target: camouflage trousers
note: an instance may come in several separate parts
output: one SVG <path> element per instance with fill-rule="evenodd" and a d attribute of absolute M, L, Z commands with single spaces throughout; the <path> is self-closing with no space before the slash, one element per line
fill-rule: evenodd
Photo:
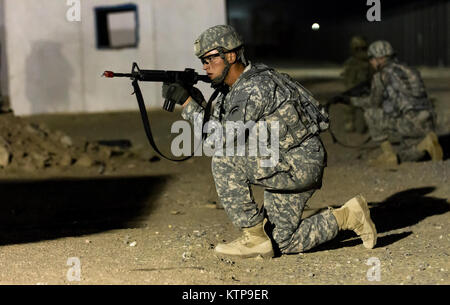
<path fill-rule="evenodd" d="M 423 151 L 419 151 L 416 146 L 426 135 L 426 134 L 434 129 L 434 122 L 432 112 L 426 110 L 420 111 L 409 111 L 399 117 L 394 117 L 387 115 L 382 109 L 374 108 L 365 109 L 365 117 L 372 139 L 379 141 L 388 140 L 393 146 L 401 162 L 408 161 L 416 161 L 421 159 L 427 154 Z"/>
<path fill-rule="evenodd" d="M 239 156 L 212 157 L 212 171 L 218 196 L 227 214 L 235 226 L 239 228 L 251 227 L 261 223 L 266 215 L 271 226 L 273 239 L 282 253 L 297 253 L 305 251 L 334 238 L 337 234 L 339 229 L 335 218 L 329 210 L 312 216 L 302 220 L 301 216 L 307 202 L 316 190 L 320 188 L 323 174 L 325 152 L 322 144 L 318 138 L 311 138 L 298 147 L 292 149 L 287 153 L 282 155 L 280 161 L 275 167 L 267 168 L 261 168 L 257 157 Z M 263 208 L 259 209 L 251 190 L 251 184 L 265 187 Z"/>

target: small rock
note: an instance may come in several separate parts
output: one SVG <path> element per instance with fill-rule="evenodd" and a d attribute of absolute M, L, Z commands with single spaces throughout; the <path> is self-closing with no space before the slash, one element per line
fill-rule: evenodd
<path fill-rule="evenodd" d="M 309 272 L 308 277 L 312 277 L 311 278 L 315 276 L 315 274 L 314 273 L 310 273 Z"/>
<path fill-rule="evenodd" d="M 1 137 L 0 138 L 0 166 L 5 167 L 9 164 L 11 159 L 11 155 L 10 151 L 9 146 L 5 140 Z"/>
<path fill-rule="evenodd" d="M 73 146 L 73 142 L 71 138 L 72 137 L 66 136 L 68 135 L 63 135 L 60 139 L 61 144 L 66 147 L 70 147 Z"/>
<path fill-rule="evenodd" d="M 132 242 L 128 245 L 131 247 L 135 247 L 137 244 L 137 242 L 135 241 Z"/>
<path fill-rule="evenodd" d="M 85 239 L 85 242 L 86 244 L 90 244 L 91 242 L 91 241 L 87 239 L 86 241 Z"/>
<path fill-rule="evenodd" d="M 35 134 L 43 138 L 45 138 L 47 137 L 47 133 L 39 126 L 35 124 L 28 124 L 25 128 L 26 131 L 32 134 Z"/>
<path fill-rule="evenodd" d="M 72 164 L 73 160 L 72 156 L 68 153 L 64 153 L 62 156 L 62 157 L 59 163 L 62 166 L 70 166 Z"/>
<path fill-rule="evenodd" d="M 193 233 L 194 236 L 199 237 L 200 237 L 206 234 L 206 232 L 204 231 L 194 230 Z"/>
<path fill-rule="evenodd" d="M 100 156 L 105 159 L 108 160 L 110 157 L 111 159 L 112 153 L 112 149 L 108 147 L 104 146 L 100 146 L 99 151 Z"/>
<path fill-rule="evenodd" d="M 100 163 L 98 170 L 97 169 L 98 174 L 102 175 L 103 174 L 105 173 L 106 167 L 103 163 L 101 165 Z"/>
<path fill-rule="evenodd" d="M 48 157 L 40 153 L 35 152 L 31 152 L 30 155 L 32 159 L 33 165 L 34 165 L 38 168 L 42 169 L 43 168 L 47 165 L 48 159 L 49 161 Z"/>
<path fill-rule="evenodd" d="M 234 265 L 235 263 L 235 262 L 227 258 L 220 258 L 220 260 L 227 264 Z"/>
<path fill-rule="evenodd" d="M 410 275 L 409 275 L 405 278 L 408 280 L 412 280 L 414 278 Z"/>
<path fill-rule="evenodd" d="M 184 252 L 183 252 L 182 256 L 182 260 L 185 261 L 190 260 L 188 259 L 192 258 L 192 253 L 188 251 Z"/>
<path fill-rule="evenodd" d="M 88 155 L 84 154 L 76 161 L 75 165 L 83 167 L 90 167 L 92 166 L 94 162 L 93 161 Z"/>

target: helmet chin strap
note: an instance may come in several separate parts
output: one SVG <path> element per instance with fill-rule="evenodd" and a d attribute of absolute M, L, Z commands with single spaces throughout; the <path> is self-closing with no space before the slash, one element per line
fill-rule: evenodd
<path fill-rule="evenodd" d="M 213 79 L 212 78 L 212 82 L 211 86 L 215 89 L 216 89 L 224 85 L 224 81 L 231 67 L 231 65 L 228 60 L 227 60 L 223 51 L 224 50 L 218 50 L 221 58 L 222 58 L 225 64 L 225 67 L 221 75 Z"/>

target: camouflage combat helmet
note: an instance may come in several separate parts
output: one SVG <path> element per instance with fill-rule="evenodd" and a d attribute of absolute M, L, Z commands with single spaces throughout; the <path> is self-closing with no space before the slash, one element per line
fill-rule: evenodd
<path fill-rule="evenodd" d="M 220 76 L 212 79 L 212 88 L 220 88 L 224 83 L 232 64 L 228 62 L 227 58 L 225 56 L 226 51 L 235 51 L 237 55 L 237 60 L 244 64 L 245 67 L 248 63 L 244 55 L 243 39 L 235 30 L 234 28 L 228 25 L 217 25 L 208 29 L 201 34 L 194 43 L 194 50 L 195 54 L 198 58 L 202 58 L 207 53 L 213 50 L 217 49 L 225 64 L 225 66 Z"/>
<path fill-rule="evenodd" d="M 371 44 L 370 45 L 368 49 L 368 54 L 369 58 L 375 57 L 376 58 L 387 56 L 388 57 L 395 55 L 395 53 L 391 45 L 388 41 L 378 40 L 380 41 L 376 41 Z"/>
<path fill-rule="evenodd" d="M 219 48 L 223 48 L 227 50 L 233 50 L 238 48 L 243 45 L 243 41 L 242 37 L 238 34 L 232 26 L 228 25 L 218 25 L 210 28 L 205 31 L 195 40 L 194 45 L 194 49 L 195 55 L 199 58 L 208 52 L 215 49 Z"/>
<path fill-rule="evenodd" d="M 353 36 L 350 42 L 350 48 L 353 49 L 360 49 L 367 48 L 367 42 L 365 38 L 361 36 Z"/>

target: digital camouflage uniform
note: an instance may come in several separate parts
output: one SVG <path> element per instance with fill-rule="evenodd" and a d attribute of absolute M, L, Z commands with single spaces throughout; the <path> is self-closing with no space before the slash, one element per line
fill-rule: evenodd
<path fill-rule="evenodd" d="M 360 49 L 352 46 L 351 51 L 351 55 L 344 63 L 344 69 L 342 75 L 344 81 L 345 89 L 346 90 L 350 89 L 363 82 L 370 80 L 372 74 L 369 62 L 368 61 L 367 50 Z"/>
<path fill-rule="evenodd" d="M 434 130 L 434 124 L 435 114 L 431 103 L 427 96 L 424 84 L 419 72 L 417 70 L 400 63 L 395 58 L 391 58 L 372 78 L 370 95 L 365 97 L 351 97 L 351 103 L 365 110 L 365 117 L 372 139 L 376 141 L 382 141 L 387 140 L 393 144 L 400 161 L 416 161 L 422 158 L 427 153 L 418 150 L 416 146 L 427 133 Z"/>
<path fill-rule="evenodd" d="M 274 167 L 262 167 L 260 161 L 266 157 L 254 156 L 224 156 L 216 155 L 212 157 L 212 171 L 218 195 L 225 210 L 234 225 L 240 229 L 255 226 L 263 221 L 265 211 L 273 229 L 272 236 L 282 253 L 298 253 L 312 248 L 335 237 L 339 229 L 335 218 L 330 210 L 312 216 L 301 221 L 301 216 L 306 203 L 316 190 L 321 187 L 322 176 L 326 162 L 326 152 L 318 133 L 308 136 L 303 129 L 299 128 L 299 115 L 288 92 L 279 84 L 280 74 L 265 66 L 248 64 L 241 75 L 226 94 L 220 94 L 210 118 L 225 127 L 226 121 L 257 122 L 265 121 L 270 122 L 277 121 L 279 125 L 279 161 Z M 202 123 L 204 112 L 203 107 L 192 101 L 183 109 L 182 117 L 196 124 Z M 251 184 L 265 187 L 263 209 L 259 209 L 254 200 L 251 190 Z M 305 89 L 304 96 L 311 96 Z M 204 143 L 211 141 L 209 136 Z"/>
<path fill-rule="evenodd" d="M 344 82 L 345 90 L 348 90 L 364 82 L 368 82 L 371 79 L 373 72 L 368 61 L 367 48 L 367 42 L 362 36 L 355 36 L 351 38 L 350 47 L 351 56 L 344 62 L 342 76 Z M 349 118 L 346 127 L 349 131 L 355 129 L 357 132 L 362 133 L 366 131 L 366 124 L 364 118 L 363 110 L 361 108 L 349 105 L 350 108 L 347 114 Z"/>

